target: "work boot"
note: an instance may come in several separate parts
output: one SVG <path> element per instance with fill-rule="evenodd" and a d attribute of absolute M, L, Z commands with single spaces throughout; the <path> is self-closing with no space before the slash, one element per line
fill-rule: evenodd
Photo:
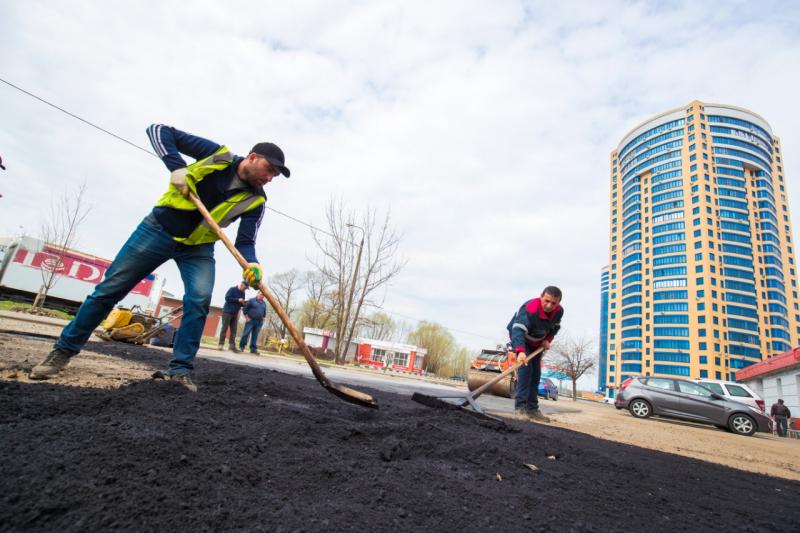
<path fill-rule="evenodd" d="M 176 374 L 169 377 L 170 381 L 176 382 L 180 384 L 192 392 L 197 392 L 198 388 L 194 382 L 189 374 Z"/>
<path fill-rule="evenodd" d="M 224 351 L 224 344 L 220 343 L 219 345 L 218 343 L 218 350 L 220 351 Z"/>
<path fill-rule="evenodd" d="M 538 409 L 527 409 L 527 417 L 535 421 L 542 422 L 546 422 L 544 423 L 550 422 L 550 418 L 546 416 Z"/>
<path fill-rule="evenodd" d="M 239 349 L 234 345 L 231 345 L 230 348 L 231 351 L 235 353 L 240 353 L 243 351 Z"/>
<path fill-rule="evenodd" d="M 250 353 L 256 355 L 260 355 L 259 351 L 257 350 L 250 350 Z"/>
<path fill-rule="evenodd" d="M 53 349 L 44 360 L 32 369 L 29 376 L 33 380 L 46 380 L 59 374 L 68 364 L 71 356 L 70 354 L 59 349 Z"/>

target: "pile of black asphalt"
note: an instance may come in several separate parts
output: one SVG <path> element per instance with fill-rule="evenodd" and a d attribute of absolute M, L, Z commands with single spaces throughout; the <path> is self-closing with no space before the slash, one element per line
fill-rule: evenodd
<path fill-rule="evenodd" d="M 159 380 L 138 381 L 116 389 L 71 388 L 51 382 L 0 381 L 0 531 L 545 531 L 800 531 L 800 483 L 608 441 L 570 431 L 521 421 L 497 423 L 417 404 L 408 397 L 367 389 L 379 402 L 379 411 L 344 403 L 310 379 L 254 368 L 199 359 L 195 375 L 201 391 L 194 395 L 176 383 Z M 163 368 L 170 354 L 152 348 L 94 342 L 87 348 Z"/>

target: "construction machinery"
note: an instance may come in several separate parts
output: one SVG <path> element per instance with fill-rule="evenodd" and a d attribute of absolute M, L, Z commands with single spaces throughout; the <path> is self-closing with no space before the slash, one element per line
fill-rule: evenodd
<path fill-rule="evenodd" d="M 412 396 L 412 400 L 429 407 L 456 410 L 460 410 L 470 415 L 489 419 L 500 420 L 496 417 L 485 413 L 476 401 L 479 396 L 485 392 L 489 392 L 500 383 L 507 380 L 511 375 L 515 374 L 518 369 L 543 351 L 543 347 L 539 347 L 529 355 L 520 354 L 506 369 L 499 373 L 495 372 L 484 372 L 476 377 L 480 378 L 489 377 L 483 384 L 474 389 L 468 384 L 471 391 L 467 394 L 433 396 L 415 392 Z M 511 360 L 511 355 L 504 351 L 508 360 Z"/>
<path fill-rule="evenodd" d="M 469 391 L 474 391 L 495 378 L 501 373 L 513 366 L 516 361 L 516 355 L 504 349 L 482 349 L 481 353 L 471 362 L 467 383 Z M 516 372 L 512 372 L 499 381 L 493 384 L 486 392 L 493 395 L 508 398 L 514 397 L 516 385 Z"/>
<path fill-rule="evenodd" d="M 268 337 L 267 346 L 267 350 L 273 351 L 282 354 L 284 350 L 288 348 L 289 344 L 289 340 L 275 337 Z"/>
<path fill-rule="evenodd" d="M 172 329 L 167 327 L 170 321 L 178 319 L 184 314 L 181 306 L 158 318 L 152 316 L 144 312 L 137 304 L 131 308 L 119 307 L 112 310 L 102 324 L 103 331 L 96 335 L 105 340 L 126 342 L 134 344 L 144 344 L 152 338 L 165 335 Z"/>

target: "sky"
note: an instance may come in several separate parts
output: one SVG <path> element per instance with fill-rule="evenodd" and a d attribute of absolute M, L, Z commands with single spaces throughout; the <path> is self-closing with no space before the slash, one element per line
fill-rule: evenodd
<path fill-rule="evenodd" d="M 800 175 L 800 111 L 796 89 L 800 80 L 800 2 L 469 1 L 181 2 L 168 0 L 132 2 L 7 0 L 0 9 L 0 77 L 149 150 L 145 129 L 152 123 L 167 124 L 228 146 L 241 155 L 259 141 L 274 141 L 284 149 L 291 179 L 277 178 L 266 187 L 270 207 L 322 228 L 325 208 L 331 199 L 342 199 L 354 210 L 372 209 L 388 215 L 401 237 L 400 252 L 409 263 L 384 291 L 382 309 L 400 320 L 430 320 L 447 326 L 460 344 L 475 350 L 507 341 L 505 327 L 517 307 L 552 283 L 564 290 L 563 334 L 598 339 L 600 269 L 609 262 L 609 157 L 626 133 L 648 118 L 696 100 L 742 106 L 762 115 L 781 139 L 793 219 L 800 189 L 791 176 Z M 7 170 L 0 170 L 0 236 L 36 234 L 52 198 L 86 181 L 92 210 L 80 233 L 79 250 L 111 259 L 167 186 L 169 173 L 157 159 L 0 82 L 0 152 Z M 307 227 L 268 210 L 256 248 L 267 276 L 292 269 L 310 270 L 316 247 Z M 240 276 L 240 268 L 218 244 L 214 305 Z M 176 268 L 170 263 L 159 269 L 169 291 L 183 294 Z"/>

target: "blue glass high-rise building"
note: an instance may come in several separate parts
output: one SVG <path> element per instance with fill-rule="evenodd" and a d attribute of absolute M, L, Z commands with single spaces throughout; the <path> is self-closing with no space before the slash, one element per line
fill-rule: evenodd
<path fill-rule="evenodd" d="M 764 117 L 740 107 L 695 101 L 647 120 L 626 134 L 610 156 L 611 194 L 606 386 L 614 387 L 631 374 L 731 379 L 734 372 L 776 353 L 782 353 L 800 344 L 797 275 L 781 143 Z"/>
<path fill-rule="evenodd" d="M 607 339 L 608 329 L 608 300 L 609 278 L 609 270 L 607 266 L 601 270 L 600 298 L 601 302 L 600 309 L 599 360 L 598 363 L 598 391 L 606 392 L 607 368 L 607 349 L 608 343 Z"/>

